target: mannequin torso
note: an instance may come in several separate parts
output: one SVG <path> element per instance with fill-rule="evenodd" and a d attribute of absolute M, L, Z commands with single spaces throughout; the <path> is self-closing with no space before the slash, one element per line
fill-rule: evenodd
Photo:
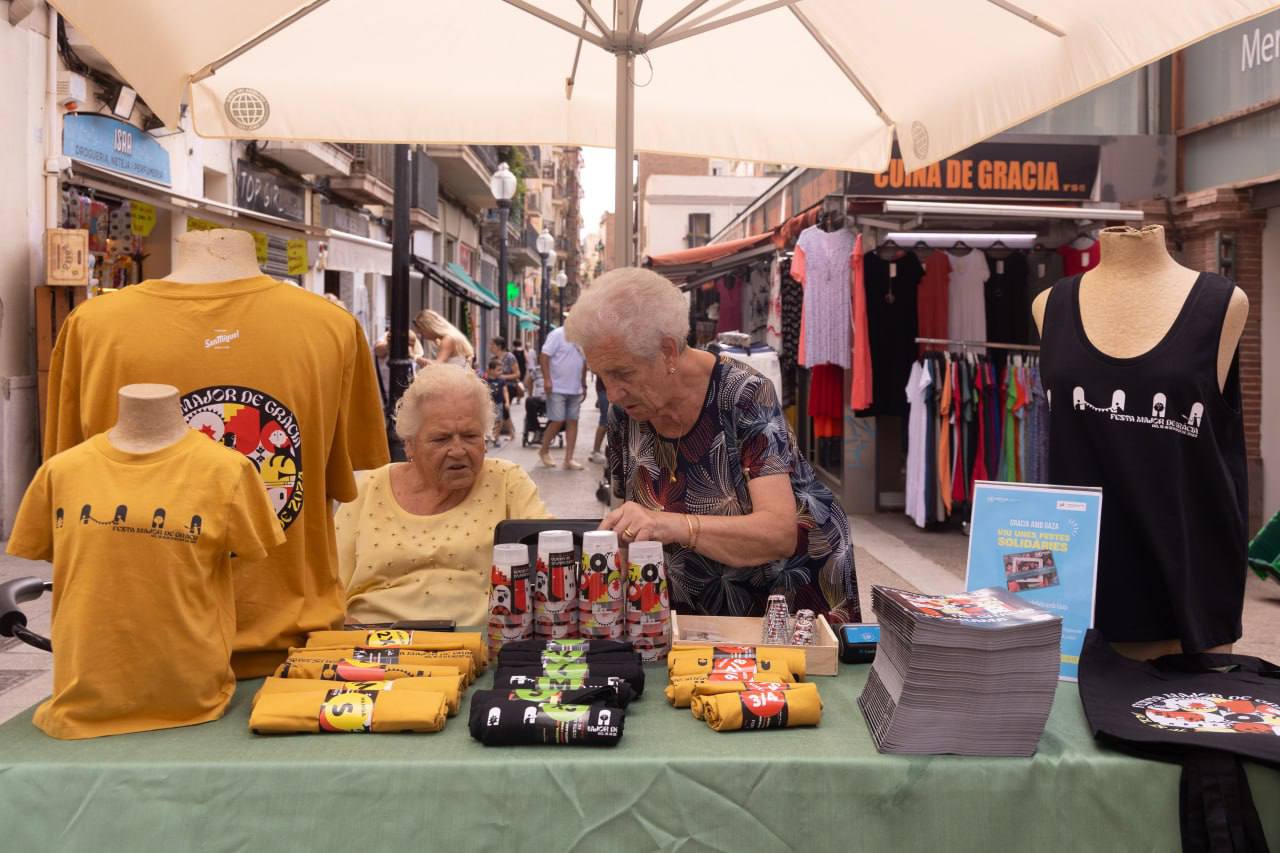
<path fill-rule="evenodd" d="M 137 454 L 158 451 L 174 444 L 184 438 L 189 429 L 182 414 L 178 389 L 169 385 L 147 383 L 126 385 L 119 389 L 117 422 L 106 434 L 111 445 L 122 451 Z"/>
<path fill-rule="evenodd" d="M 230 229 L 216 229 L 208 231 L 193 231 L 180 235 L 177 239 L 176 259 L 172 271 L 164 280 L 178 283 L 199 284 L 238 280 L 263 275 L 257 263 L 257 255 L 254 239 L 248 232 Z"/>
<path fill-rule="evenodd" d="M 1082 277 L 1079 291 L 1080 313 L 1090 343 L 1105 354 L 1118 358 L 1132 358 L 1148 352 L 1165 337 L 1177 317 L 1198 277 L 1198 273 L 1178 264 L 1167 252 L 1163 227 L 1157 225 L 1142 228 L 1118 227 L 1103 229 L 1100 234 L 1101 262 Z M 1248 297 L 1236 287 L 1226 314 L 1217 356 L 1219 388 L 1224 386 L 1248 313 Z M 1033 301 L 1032 312 L 1038 329 L 1043 332 L 1044 315 L 1050 291 L 1046 290 Z"/>
<path fill-rule="evenodd" d="M 1107 356 L 1123 359 L 1138 358 L 1156 347 L 1167 335 L 1177 319 L 1200 275 L 1176 262 L 1167 252 L 1163 227 L 1149 226 L 1139 229 L 1121 226 L 1101 230 L 1101 259 L 1097 267 L 1082 276 L 1078 292 L 1080 318 L 1090 344 Z M 1232 295 L 1223 321 L 1216 358 L 1218 387 L 1224 387 L 1248 313 L 1248 298 L 1237 286 Z M 1178 638 L 1148 642 L 1114 643 L 1116 650 L 1133 659 L 1148 659 L 1183 651 Z M 1032 305 L 1033 318 L 1042 333 L 1051 288 L 1038 295 Z M 1229 652 L 1232 646 L 1224 645 L 1206 651 Z M 1054 317 L 1054 324 L 1071 323 L 1071 318 Z"/>

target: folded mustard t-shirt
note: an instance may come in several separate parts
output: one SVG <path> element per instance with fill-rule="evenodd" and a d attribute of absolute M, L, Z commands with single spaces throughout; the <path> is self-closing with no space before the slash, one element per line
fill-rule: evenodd
<path fill-rule="evenodd" d="M 466 685 L 476 677 L 476 661 L 471 652 L 464 650 L 430 651 L 413 649 L 348 647 L 336 648 L 292 648 L 289 652 L 290 657 L 351 661 L 362 663 L 437 666 L 452 666 L 464 675 Z"/>
<path fill-rule="evenodd" d="M 250 730 L 259 734 L 310 733 L 324 732 L 351 733 L 438 732 L 445 726 L 446 699 L 443 694 L 431 691 L 398 690 L 348 691 L 339 686 L 324 693 L 304 693 L 274 692 L 260 695 L 252 711 L 249 723 Z"/>
<path fill-rule="evenodd" d="M 753 730 L 817 725 L 821 718 L 822 704 L 815 688 L 810 691 L 789 690 L 785 691 L 772 690 L 725 693 L 702 697 L 701 714 L 711 728 L 718 731 Z"/>
<path fill-rule="evenodd" d="M 693 686 L 693 694 L 689 703 L 693 716 L 698 719 L 704 719 L 706 705 L 710 698 L 721 694 L 769 691 L 788 691 L 788 699 L 792 692 L 797 693 L 807 692 L 817 696 L 817 686 L 811 682 L 790 683 L 786 682 L 705 682 Z"/>
<path fill-rule="evenodd" d="M 396 690 L 428 691 L 440 693 L 445 696 L 449 716 L 455 715 L 459 711 L 461 692 L 461 676 L 455 673 L 450 675 L 355 682 L 337 682 L 312 679 L 267 677 L 252 701 L 255 706 L 261 696 L 282 693 L 317 693 L 327 695 L 334 691 L 347 692 L 360 692 Z"/>
<path fill-rule="evenodd" d="M 471 652 L 476 661 L 477 670 L 483 671 L 487 665 L 488 652 L 484 634 L 476 632 L 437 632 L 395 629 L 376 629 L 372 630 L 327 630 L 311 632 L 306 643 L 306 649 L 331 648 L 402 648 L 429 651 L 465 650 Z"/>
<path fill-rule="evenodd" d="M 797 680 L 786 666 L 775 666 L 758 678 L 754 674 L 734 673 L 728 678 L 725 673 L 672 676 L 665 690 L 666 697 L 673 707 L 680 708 L 689 707 L 697 687 L 704 685 L 727 685 L 726 690 L 717 692 L 739 692 L 743 685 L 761 682 L 768 683 L 782 682 L 791 684 Z"/>
<path fill-rule="evenodd" d="M 806 663 L 805 650 L 800 647 L 793 648 L 763 647 L 723 644 L 714 646 L 677 647 L 671 650 L 668 656 L 668 670 L 670 675 L 685 675 L 703 673 L 745 671 L 753 667 L 764 676 L 757 680 L 779 680 L 769 676 L 769 670 L 778 663 L 785 663 L 798 681 L 804 680 L 806 673 Z"/>
<path fill-rule="evenodd" d="M 275 677 L 290 679 L 316 679 L 324 681 L 351 682 L 393 680 L 415 677 L 453 676 L 457 678 L 461 686 L 466 686 L 466 677 L 454 665 L 390 664 L 380 664 L 353 660 L 295 655 L 279 666 L 275 673 Z"/>

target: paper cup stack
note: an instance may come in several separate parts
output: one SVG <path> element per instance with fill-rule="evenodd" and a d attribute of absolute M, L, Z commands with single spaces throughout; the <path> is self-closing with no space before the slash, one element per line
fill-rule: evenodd
<path fill-rule="evenodd" d="M 623 577 L 620 554 L 616 533 L 612 531 L 592 531 L 584 534 L 581 567 L 578 579 L 579 603 L 579 633 L 582 638 L 620 640 L 623 635 L 625 615 L 623 596 Z"/>
<path fill-rule="evenodd" d="M 788 624 L 790 615 L 788 606 L 784 595 L 774 594 L 769 596 L 763 621 L 763 626 L 761 642 L 770 645 L 786 645 L 789 639 Z"/>
<path fill-rule="evenodd" d="M 489 648 L 495 653 L 507 642 L 533 638 L 533 616 L 530 597 L 530 571 L 528 546 L 523 544 L 499 544 L 494 546 L 492 563 L 488 623 Z"/>
<path fill-rule="evenodd" d="M 577 637 L 579 605 L 577 587 L 578 570 L 572 533 L 565 530 L 550 530 L 539 533 L 535 571 L 534 614 L 534 637 L 544 639 L 561 639 Z"/>
<path fill-rule="evenodd" d="M 626 612 L 627 637 L 645 662 L 653 662 L 665 657 L 671 646 L 671 628 L 667 572 L 662 544 L 655 541 L 637 541 L 630 545 L 628 551 L 627 603 Z"/>
<path fill-rule="evenodd" d="M 790 641 L 791 645 L 805 646 L 813 643 L 816 629 L 816 618 L 814 612 L 810 609 L 802 609 L 797 611 Z"/>

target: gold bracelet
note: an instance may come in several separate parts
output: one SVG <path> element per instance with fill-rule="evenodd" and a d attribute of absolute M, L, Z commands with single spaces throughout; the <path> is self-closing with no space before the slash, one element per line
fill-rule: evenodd
<path fill-rule="evenodd" d="M 687 512 L 684 516 L 689 532 L 689 542 L 688 547 L 691 549 L 696 538 L 694 531 L 693 523 L 690 515 Z"/>
<path fill-rule="evenodd" d="M 693 516 L 686 514 L 687 519 L 692 519 L 691 524 L 693 529 L 689 546 L 688 546 L 690 550 L 696 550 L 696 545 L 701 529 L 701 521 L 699 517 Z"/>

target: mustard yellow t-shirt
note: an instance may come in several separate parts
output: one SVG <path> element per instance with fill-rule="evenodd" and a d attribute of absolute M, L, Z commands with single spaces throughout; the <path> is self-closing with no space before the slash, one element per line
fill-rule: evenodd
<path fill-rule="evenodd" d="M 68 318 L 60 332 L 51 361 L 45 447 L 46 459 L 115 424 L 118 388 L 136 382 L 168 383 L 179 389 L 187 423 L 213 441 L 232 448 L 253 463 L 287 537 L 286 543 L 255 564 L 244 560 L 236 573 L 237 631 L 233 664 L 239 678 L 267 675 L 282 661 L 289 646 L 302 645 L 309 630 L 337 628 L 342 622 L 343 596 L 338 582 L 331 500 L 348 501 L 356 496 L 355 470 L 381 467 L 389 460 L 380 397 L 370 351 L 356 317 L 320 296 L 264 276 L 202 285 L 150 281 L 82 303 Z"/>
<path fill-rule="evenodd" d="M 352 622 L 375 623 L 406 619 L 449 618 L 461 625 L 480 625 L 486 622 L 494 528 L 500 520 L 550 518 L 531 478 L 516 464 L 505 460 L 485 459 L 470 494 L 459 506 L 439 514 L 425 516 L 409 513 L 396 502 L 390 483 L 391 464 L 365 475 L 356 500 L 339 508 L 337 518 L 339 569 L 347 600 L 347 619 Z"/>
<path fill-rule="evenodd" d="M 254 467 L 246 458 L 191 431 L 174 445 L 151 453 L 133 454 L 114 448 L 102 433 L 48 460 L 37 472 L 22 501 L 8 548 L 10 555 L 53 562 L 52 638 L 54 651 L 53 695 L 36 711 L 35 724 L 57 738 L 83 738 L 201 723 L 220 717 L 236 686 L 230 659 L 236 624 L 231 552 L 248 561 L 259 561 L 285 538 Z"/>

